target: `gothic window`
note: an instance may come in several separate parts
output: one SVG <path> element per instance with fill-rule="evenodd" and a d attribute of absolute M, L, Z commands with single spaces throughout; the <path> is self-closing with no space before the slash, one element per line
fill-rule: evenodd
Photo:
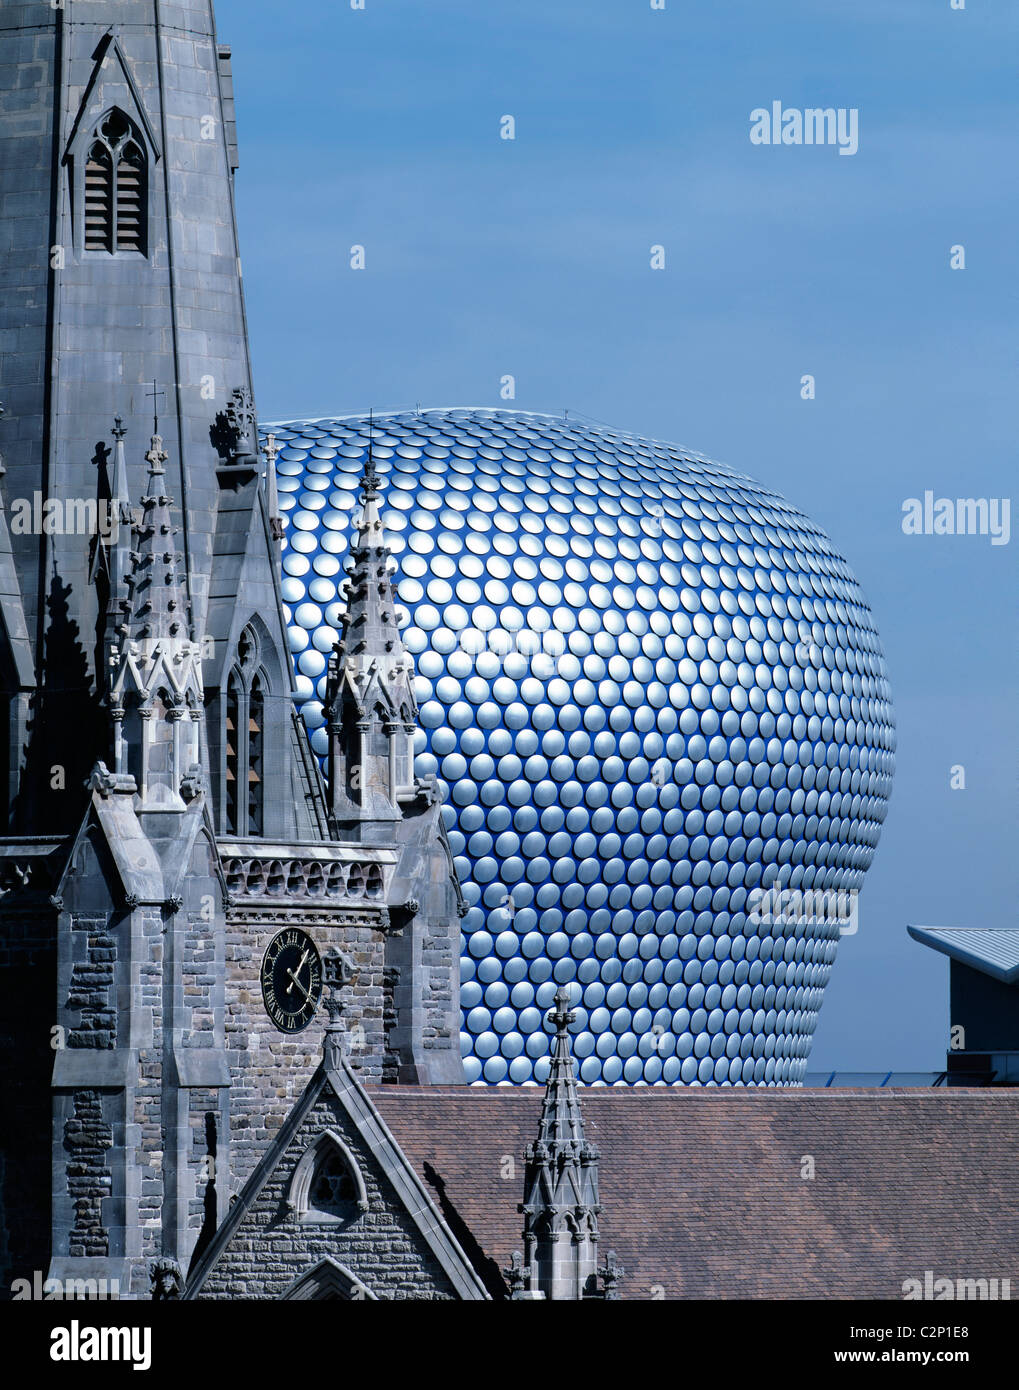
<path fill-rule="evenodd" d="M 116 250 L 144 252 L 146 173 L 143 152 L 136 142 L 130 141 L 118 151 L 116 186 Z"/>
<path fill-rule="evenodd" d="M 242 631 L 237 648 L 237 659 L 228 678 L 224 714 L 225 724 L 223 737 L 225 792 L 223 804 L 224 834 L 258 837 L 264 835 L 266 818 L 265 787 L 267 720 L 270 706 L 271 684 L 261 657 L 259 641 L 251 626 Z"/>
<path fill-rule="evenodd" d="M 240 683 L 237 673 L 231 673 L 229 680 L 226 705 L 226 735 L 225 744 L 226 766 L 225 770 L 226 786 L 226 828 L 228 833 L 238 834 L 239 776 L 241 764 L 239 756 L 240 712 Z"/>
<path fill-rule="evenodd" d="M 376 1301 L 376 1294 L 349 1270 L 327 1255 L 312 1269 L 299 1276 L 280 1297 L 284 1300 L 307 1301 Z"/>
<path fill-rule="evenodd" d="M 259 836 L 263 833 L 263 748 L 265 712 L 261 681 L 257 675 L 253 678 L 249 699 L 248 740 L 248 835 Z"/>
<path fill-rule="evenodd" d="M 309 1191 L 309 1201 L 308 1218 L 320 1213 L 328 1217 L 340 1218 L 353 1214 L 354 1205 L 358 1200 L 358 1191 L 352 1174 L 342 1154 L 332 1147 L 322 1158 L 313 1176 Z"/>
<path fill-rule="evenodd" d="M 87 252 L 147 252 L 147 215 L 148 193 L 147 161 L 144 147 L 132 124 L 121 111 L 114 109 L 99 123 L 85 159 L 84 202 L 84 247 Z"/>
<path fill-rule="evenodd" d="M 355 1220 L 368 1209 L 367 1191 L 355 1159 L 339 1134 L 330 1130 L 323 1132 L 303 1153 L 294 1171 L 286 1204 L 299 1221 L 305 1222 L 346 1223 Z"/>
<path fill-rule="evenodd" d="M 400 717 L 404 727 L 396 731 L 393 736 L 396 741 L 396 782 L 398 790 L 413 786 L 413 769 L 414 765 L 413 744 L 413 735 L 405 732 L 408 727 L 412 727 L 411 715 L 405 703 L 401 706 Z"/>

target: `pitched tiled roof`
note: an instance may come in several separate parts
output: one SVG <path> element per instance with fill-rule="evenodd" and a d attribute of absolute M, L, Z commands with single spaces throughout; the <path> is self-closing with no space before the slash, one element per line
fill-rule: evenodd
<path fill-rule="evenodd" d="M 601 1149 L 601 1253 L 613 1248 L 627 1271 L 621 1288 L 623 1298 L 901 1298 L 908 1278 L 1010 1278 L 1019 1289 L 1019 1090 L 740 1090 L 581 1088 L 585 1133 Z M 377 1088 L 371 1095 L 398 1142 L 434 1193 L 442 1214 L 490 1287 L 521 1243 L 522 1152 L 537 1128 L 543 1092 L 537 1088 L 422 1088 Z"/>
<path fill-rule="evenodd" d="M 972 928 L 908 926 L 909 934 L 916 940 L 1006 984 L 1019 983 L 1019 928 Z"/>

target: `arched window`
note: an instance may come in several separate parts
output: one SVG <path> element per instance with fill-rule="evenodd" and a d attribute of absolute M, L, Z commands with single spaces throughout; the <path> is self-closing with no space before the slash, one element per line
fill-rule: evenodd
<path fill-rule="evenodd" d="M 221 804 L 222 833 L 240 836 L 261 837 L 272 832 L 274 808 L 267 800 L 265 788 L 267 760 L 270 768 L 273 742 L 279 735 L 273 733 L 273 684 L 271 652 L 265 653 L 253 623 L 244 627 L 238 638 L 235 660 L 230 669 L 222 710 L 220 775 L 225 779 Z"/>
<path fill-rule="evenodd" d="M 287 1206 L 301 1222 L 347 1223 L 355 1220 L 369 1208 L 364 1180 L 353 1154 L 336 1131 L 326 1130 L 306 1149 L 294 1170 L 287 1199 Z"/>
<path fill-rule="evenodd" d="M 408 706 L 404 702 L 400 710 L 400 718 L 404 727 L 393 733 L 396 749 L 396 790 L 403 790 L 414 786 L 414 774 L 413 733 L 407 733 L 408 729 L 412 730 L 414 726 Z"/>
<path fill-rule="evenodd" d="M 249 698 L 248 741 L 248 835 L 259 836 L 263 833 L 264 780 L 263 775 L 263 752 L 265 711 L 261 680 L 257 674 L 252 682 Z"/>
<path fill-rule="evenodd" d="M 336 1148 L 330 1148 L 323 1156 L 313 1176 L 309 1191 L 308 1219 L 313 1219 L 318 1212 L 329 1217 L 339 1218 L 353 1214 L 358 1198 L 358 1191 L 351 1171 L 344 1158 Z"/>
<path fill-rule="evenodd" d="M 329 1256 L 325 1256 L 311 1269 L 300 1275 L 279 1298 L 283 1300 L 306 1301 L 377 1301 L 377 1295 L 348 1269 Z"/>
<path fill-rule="evenodd" d="M 145 149 L 130 120 L 119 109 L 114 109 L 99 123 L 88 151 L 85 164 L 84 209 L 84 247 L 87 252 L 139 252 L 147 255 L 147 223 L 148 179 Z"/>
<path fill-rule="evenodd" d="M 228 684 L 226 707 L 225 768 L 226 790 L 225 801 L 226 827 L 227 833 L 238 834 L 238 827 L 240 759 L 240 684 L 237 673 L 231 673 Z"/>

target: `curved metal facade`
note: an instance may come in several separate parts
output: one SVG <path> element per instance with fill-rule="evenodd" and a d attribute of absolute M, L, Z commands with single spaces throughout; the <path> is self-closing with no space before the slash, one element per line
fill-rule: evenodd
<path fill-rule="evenodd" d="M 578 1009 L 574 1048 L 582 1081 L 595 1084 L 794 1084 L 800 1081 L 847 911 L 876 847 L 893 774 L 894 722 L 879 637 L 856 579 L 824 533 L 784 499 L 745 476 L 675 446 L 582 423 L 511 411 L 462 409 L 376 416 L 373 449 L 386 491 L 384 522 L 398 567 L 405 642 L 416 662 L 421 727 L 416 767 L 442 780 L 448 832 L 467 900 L 462 959 L 463 1044 L 468 1080 L 487 1083 L 545 1081 L 549 1042 L 542 1020 L 559 983 L 569 983 Z M 285 518 L 284 591 L 303 717 L 317 753 L 326 752 L 321 702 L 327 660 L 343 608 L 337 594 L 368 443 L 368 417 L 276 425 L 281 510 Z"/>

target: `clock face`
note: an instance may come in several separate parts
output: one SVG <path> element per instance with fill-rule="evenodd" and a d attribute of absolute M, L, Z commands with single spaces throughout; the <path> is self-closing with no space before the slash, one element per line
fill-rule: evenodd
<path fill-rule="evenodd" d="M 296 1033 L 306 1028 L 313 1018 L 322 994 L 322 972 L 321 959 L 313 941 L 305 932 L 295 929 L 287 929 L 277 934 L 269 944 L 262 963 L 261 984 L 265 1008 L 276 1027 L 285 1033 Z"/>

